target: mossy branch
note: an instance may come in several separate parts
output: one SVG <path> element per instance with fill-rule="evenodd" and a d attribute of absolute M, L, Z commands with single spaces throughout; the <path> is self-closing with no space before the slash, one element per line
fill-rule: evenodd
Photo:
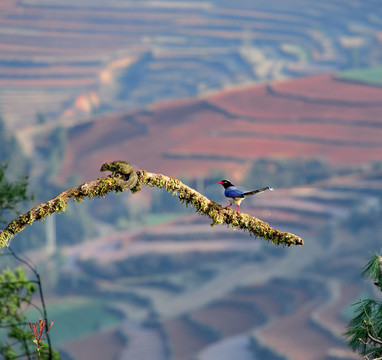
<path fill-rule="evenodd" d="M 276 245 L 282 245 L 286 246 L 297 245 L 303 245 L 303 241 L 301 237 L 295 235 L 287 232 L 282 232 L 269 226 L 269 224 L 247 214 L 243 213 L 238 213 L 230 209 L 224 209 L 220 205 L 204 196 L 195 190 L 187 186 L 177 179 L 160 174 L 151 173 L 144 170 L 140 170 L 136 172 L 137 180 L 134 186 L 129 187 L 129 182 L 130 174 L 114 173 L 110 175 L 93 181 L 84 183 L 80 185 L 64 191 L 52 199 L 36 206 L 26 213 L 11 221 L 0 233 L 0 248 L 8 246 L 12 238 L 22 231 L 27 225 L 31 225 L 35 221 L 42 221 L 48 216 L 54 213 L 60 213 L 66 209 L 68 200 L 72 198 L 76 201 L 80 202 L 86 197 L 92 198 L 97 197 L 102 197 L 111 191 L 120 192 L 130 189 L 133 194 L 141 190 L 141 184 L 153 187 L 158 187 L 163 188 L 173 195 L 178 197 L 181 203 L 193 206 L 199 214 L 209 216 L 212 220 L 211 226 L 219 224 L 223 224 L 246 231 L 250 234 L 261 238 Z"/>

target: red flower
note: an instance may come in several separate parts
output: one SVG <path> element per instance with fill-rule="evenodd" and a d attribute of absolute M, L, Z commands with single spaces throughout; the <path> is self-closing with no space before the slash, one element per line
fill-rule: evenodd
<path fill-rule="evenodd" d="M 45 327 L 46 329 L 46 323 L 41 317 L 37 323 L 36 321 L 33 325 L 30 321 L 28 321 L 31 329 L 34 335 L 35 339 L 33 340 L 34 342 L 37 346 L 38 357 L 40 360 L 40 354 L 41 344 L 42 342 L 46 337 L 54 322 L 50 322 L 49 328 L 45 330 L 45 334 L 43 334 Z"/>

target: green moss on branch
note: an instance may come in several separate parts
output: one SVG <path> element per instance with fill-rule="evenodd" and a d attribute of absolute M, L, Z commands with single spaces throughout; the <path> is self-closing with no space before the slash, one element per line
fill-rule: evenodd
<path fill-rule="evenodd" d="M 288 232 L 282 232 L 269 226 L 269 224 L 247 214 L 243 213 L 238 213 L 230 209 L 225 209 L 215 202 L 207 198 L 195 190 L 187 186 L 177 179 L 165 175 L 149 173 L 141 170 L 137 172 L 138 176 L 138 182 L 153 187 L 160 187 L 171 193 L 179 198 L 180 202 L 193 206 L 199 214 L 208 216 L 212 221 L 211 226 L 221 224 L 225 224 L 231 227 L 237 228 L 257 237 L 260 237 L 267 241 L 277 245 L 291 246 L 292 245 L 303 245 L 303 241 L 301 237 Z"/>
<path fill-rule="evenodd" d="M 60 213 L 66 210 L 68 201 L 73 197 L 75 201 L 80 202 L 86 197 L 92 198 L 97 197 L 103 197 L 108 193 L 112 191 L 120 192 L 126 190 L 121 184 L 120 177 L 104 177 L 66 190 L 54 198 L 38 205 L 26 213 L 11 221 L 0 233 L 0 248 L 9 245 L 10 240 L 20 232 L 28 225 L 32 225 L 34 221 L 43 221 L 46 217 L 55 213 Z"/>
<path fill-rule="evenodd" d="M 142 184 L 152 187 L 158 187 L 163 188 L 173 195 L 178 197 L 180 202 L 188 206 L 193 206 L 199 214 L 207 216 L 212 220 L 211 226 L 223 224 L 245 231 L 254 236 L 259 237 L 278 246 L 303 245 L 303 241 L 299 236 L 286 232 L 282 232 L 269 226 L 269 224 L 247 214 L 243 213 L 238 213 L 230 209 L 225 209 L 215 202 L 207 198 L 195 190 L 187 186 L 177 179 L 165 175 L 150 173 L 144 170 L 136 171 L 137 179 L 134 183 L 128 181 L 131 174 L 121 174 L 113 173 L 106 177 L 91 181 L 67 190 L 47 202 L 38 205 L 26 213 L 11 221 L 0 233 L 0 248 L 9 245 L 10 240 L 26 227 L 26 225 L 31 225 L 35 221 L 43 221 L 47 216 L 65 211 L 69 199 L 74 198 L 75 201 L 80 202 L 86 197 L 92 198 L 97 197 L 103 197 L 111 191 L 120 192 L 130 189 L 132 193 L 139 192 Z"/>

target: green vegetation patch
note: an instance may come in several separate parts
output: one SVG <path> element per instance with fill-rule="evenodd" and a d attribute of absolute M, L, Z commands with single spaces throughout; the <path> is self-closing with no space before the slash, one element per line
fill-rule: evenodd
<path fill-rule="evenodd" d="M 377 66 L 379 67 L 364 68 L 348 70 L 343 72 L 339 74 L 338 78 L 342 80 L 354 81 L 373 85 L 382 86 L 382 66 Z"/>
<path fill-rule="evenodd" d="M 119 312 L 108 307 L 108 302 L 91 298 L 75 298 L 71 299 L 66 299 L 55 303 L 47 307 L 49 320 L 54 322 L 50 335 L 54 346 L 73 340 L 85 335 L 116 324 L 123 318 Z M 42 316 L 35 310 L 28 312 L 28 319 L 37 319 Z"/>

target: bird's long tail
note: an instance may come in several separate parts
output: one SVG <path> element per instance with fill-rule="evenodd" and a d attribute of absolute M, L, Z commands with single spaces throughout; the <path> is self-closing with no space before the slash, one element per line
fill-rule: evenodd
<path fill-rule="evenodd" d="M 269 190 L 273 191 L 273 188 L 268 186 L 269 187 L 264 187 L 259 189 L 247 192 L 244 193 L 243 196 L 248 196 L 257 194 L 263 192 L 267 190 Z"/>

